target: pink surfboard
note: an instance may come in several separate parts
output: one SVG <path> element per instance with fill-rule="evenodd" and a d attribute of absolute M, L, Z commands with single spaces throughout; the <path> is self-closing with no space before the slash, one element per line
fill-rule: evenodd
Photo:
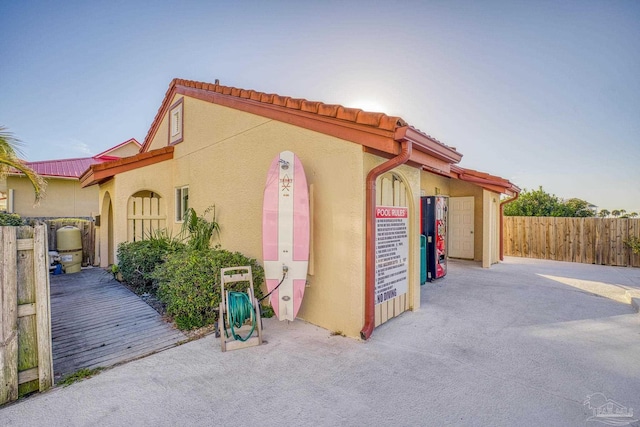
<path fill-rule="evenodd" d="M 298 157 L 290 151 L 282 151 L 272 162 L 268 172 L 263 201 L 263 256 L 266 284 L 269 292 L 274 291 L 269 298 L 275 313 L 279 320 L 294 320 L 300 308 L 304 294 L 308 269 L 310 225 L 309 216 L 309 196 L 306 178 L 302 164 Z"/>

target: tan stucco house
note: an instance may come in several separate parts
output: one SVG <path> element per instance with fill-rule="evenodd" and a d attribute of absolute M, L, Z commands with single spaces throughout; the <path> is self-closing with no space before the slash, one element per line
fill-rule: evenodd
<path fill-rule="evenodd" d="M 129 139 L 92 157 L 26 162 L 28 166 L 45 179 L 47 184 L 45 197 L 38 205 L 34 206 L 35 195 L 34 190 L 30 182 L 23 174 L 16 170 L 10 172 L 6 178 L 5 187 L 3 191 L 6 195 L 6 204 L 5 208 L 8 213 L 16 213 L 23 217 L 52 218 L 66 217 L 83 218 L 90 218 L 98 213 L 99 203 L 99 191 L 97 187 L 81 188 L 79 179 L 81 175 L 89 166 L 112 161 L 124 157 L 128 157 L 138 153 L 142 146 L 134 139 Z"/>
<path fill-rule="evenodd" d="M 520 190 L 508 180 L 457 166 L 462 154 L 411 126 L 400 118 L 356 109 L 207 83 L 176 79 L 171 84 L 139 152 L 134 156 L 91 166 L 80 178 L 83 187 L 99 187 L 101 244 L 99 256 L 102 267 L 115 262 L 117 243 L 143 238 L 148 231 L 165 228 L 175 236 L 179 231 L 181 216 L 187 204 L 199 213 L 215 203 L 223 247 L 261 260 L 262 199 L 267 170 L 273 158 L 281 151 L 292 150 L 303 162 L 309 184 L 312 228 L 308 285 L 299 317 L 329 330 L 340 331 L 349 336 L 368 338 L 374 327 L 408 310 L 417 310 L 420 305 L 420 197 L 437 194 L 450 196 L 451 206 L 459 200 L 465 222 L 472 227 L 464 257 L 480 261 L 487 267 L 499 260 L 500 194 L 514 195 Z M 380 304 L 374 304 L 375 208 L 380 205 L 408 207 L 408 284 L 406 292 Z"/>

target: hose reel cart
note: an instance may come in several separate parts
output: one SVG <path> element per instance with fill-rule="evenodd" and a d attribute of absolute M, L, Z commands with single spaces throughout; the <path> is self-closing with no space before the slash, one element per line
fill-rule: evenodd
<path fill-rule="evenodd" d="M 218 323 L 220 334 L 222 351 L 238 349 L 262 344 L 262 326 L 259 303 L 255 296 L 251 266 L 221 268 L 221 298 Z M 249 282 L 245 293 L 232 290 L 236 282 Z"/>

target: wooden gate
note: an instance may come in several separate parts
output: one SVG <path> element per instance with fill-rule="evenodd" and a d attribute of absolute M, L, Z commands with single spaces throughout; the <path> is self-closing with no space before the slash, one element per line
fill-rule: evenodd
<path fill-rule="evenodd" d="M 53 368 L 51 346 L 50 307 L 47 235 L 45 225 L 39 225 L 34 227 L 0 227 L 0 242 L 1 248 L 0 266 L 0 404 L 15 400 L 20 396 L 35 391 L 44 391 L 53 385 Z"/>
<path fill-rule="evenodd" d="M 408 207 L 406 187 L 401 178 L 390 172 L 379 177 L 376 187 L 376 202 L 377 206 L 387 206 Z M 375 306 L 375 325 L 376 327 L 394 317 L 399 315 L 410 308 L 408 290 L 407 292 L 399 295 L 385 302 L 380 303 Z"/>
<path fill-rule="evenodd" d="M 150 238 L 157 230 L 166 229 L 166 212 L 162 199 L 156 195 L 148 197 L 130 197 L 128 204 L 128 233 L 127 235 L 128 241 L 138 241 Z"/>

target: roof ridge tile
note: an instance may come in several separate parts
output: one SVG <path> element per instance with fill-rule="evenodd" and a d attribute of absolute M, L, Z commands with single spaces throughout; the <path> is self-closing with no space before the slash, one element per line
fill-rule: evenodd
<path fill-rule="evenodd" d="M 301 110 L 304 111 L 315 113 L 317 113 L 319 108 L 320 102 L 303 100 L 301 104 Z"/>
<path fill-rule="evenodd" d="M 287 102 L 285 106 L 286 107 L 288 108 L 300 110 L 302 105 L 302 102 L 307 100 L 299 98 L 298 98 L 288 98 Z"/>
<path fill-rule="evenodd" d="M 361 125 L 374 127 L 387 131 L 392 131 L 399 127 L 409 126 L 401 117 L 393 116 L 378 112 L 368 112 L 361 109 L 347 107 L 337 104 L 328 104 L 318 101 L 311 101 L 301 98 L 296 98 L 275 94 L 269 94 L 259 91 L 221 85 L 217 81 L 215 84 L 184 79 L 174 78 L 169 86 L 164 99 L 154 119 L 142 145 L 141 152 L 147 149 L 153 136 L 163 117 L 165 111 L 171 101 L 170 97 L 176 86 L 180 86 L 217 93 L 227 96 L 232 96 L 257 102 L 291 109 L 347 121 Z M 441 142 L 429 136 L 433 140 L 443 145 Z"/>
<path fill-rule="evenodd" d="M 350 121 L 355 122 L 357 118 L 358 112 L 359 114 L 362 110 L 361 109 L 346 107 L 340 105 L 338 108 L 336 118 Z"/>

